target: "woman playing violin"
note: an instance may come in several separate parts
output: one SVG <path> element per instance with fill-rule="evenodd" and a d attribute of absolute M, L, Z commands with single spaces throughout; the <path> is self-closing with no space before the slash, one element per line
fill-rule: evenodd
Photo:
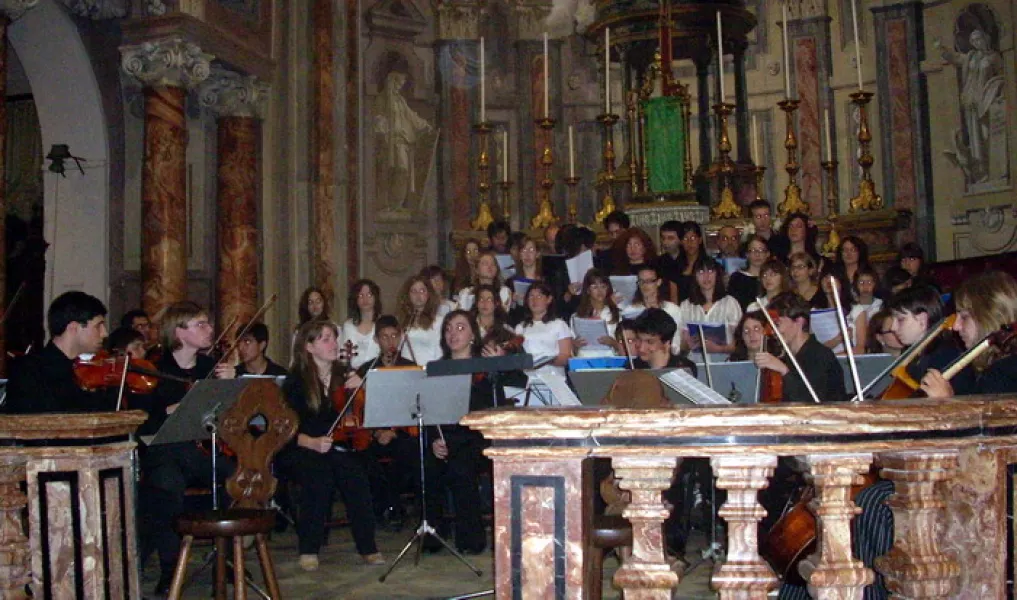
<path fill-rule="evenodd" d="M 300 566 L 305 572 L 318 569 L 318 554 L 324 538 L 324 527 L 334 492 L 338 489 L 345 503 L 356 548 L 364 563 L 370 565 L 384 564 L 384 559 L 378 551 L 375 539 L 375 523 L 368 475 L 362 456 L 348 448 L 337 447 L 329 431 L 339 414 L 330 398 L 344 385 L 343 368 L 339 362 L 339 331 L 331 321 L 312 320 L 302 325 L 296 333 L 292 351 L 293 362 L 283 388 L 284 396 L 301 419 L 295 443 L 280 453 L 277 459 L 278 464 L 302 486 L 297 527 Z"/>

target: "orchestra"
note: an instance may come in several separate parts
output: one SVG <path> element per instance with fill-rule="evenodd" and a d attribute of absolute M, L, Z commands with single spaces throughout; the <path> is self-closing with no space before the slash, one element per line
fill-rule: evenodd
<path fill-rule="evenodd" d="M 208 311 L 190 301 L 173 304 L 155 319 L 137 309 L 122 315 L 121 326 L 107 338 L 105 305 L 82 291 L 58 295 L 46 312 L 50 342 L 10 363 L 4 412 L 9 414 L 114 410 L 125 405 L 149 415 L 138 435 L 156 434 L 196 381 L 211 377 L 275 376 L 301 423 L 295 440 L 275 457 L 276 472 L 299 489 L 295 497 L 298 563 L 305 571 L 317 571 L 335 496 L 344 504 L 356 550 L 365 566 L 386 564 L 376 541 L 376 525 L 406 515 L 404 492 L 422 493 L 415 481 L 417 434 L 426 439 L 427 519 L 464 554 L 479 554 L 491 545 L 481 512 L 489 503 L 479 482 L 487 467 L 482 436 L 454 423 L 423 428 L 364 429 L 359 411 L 371 401 L 366 383 L 378 369 L 423 368 L 430 362 L 463 360 L 518 351 L 532 355 L 534 365 L 519 384 L 530 389 L 546 376 L 569 376 L 572 359 L 625 358 L 630 369 L 683 369 L 695 375 L 720 362 L 745 362 L 758 370 L 756 397 L 742 400 L 761 404 L 839 402 L 851 399 L 840 357 L 879 353 L 895 357 L 890 386 L 869 402 L 925 395 L 932 398 L 1017 392 L 1017 358 L 1011 354 L 1017 311 L 1017 281 L 995 270 L 973 275 L 952 291 L 953 312 L 932 279 L 920 247 L 908 245 L 885 277 L 871 264 L 866 242 L 850 234 L 826 257 L 819 255 L 808 215 L 791 214 L 775 232 L 767 203 L 750 205 L 754 233 L 724 228 L 718 257 L 712 256 L 698 223 L 669 221 L 659 226 L 660 256 L 647 232 L 631 226 L 624 212 L 609 216 L 610 248 L 600 248 L 589 270 L 576 279 L 553 248 L 564 249 L 570 258 L 593 248 L 592 233 L 580 226 L 556 227 L 554 234 L 513 234 L 505 222 L 488 227 L 488 239 L 462 242 L 452 271 L 433 264 L 404 280 L 392 315 L 383 313 L 383 288 L 368 278 L 350 285 L 341 326 L 324 287 L 310 286 L 300 296 L 290 356 L 268 357 L 269 328 L 257 319 L 220 331 L 237 351 L 215 352 L 215 328 Z M 165 591 L 180 549 L 172 520 L 182 512 L 186 487 L 211 484 L 208 454 L 191 442 L 141 447 L 141 498 L 138 523 L 142 561 L 157 553 L 162 574 L 156 592 Z M 859 557 L 875 557 L 886 551 L 893 520 L 882 503 L 893 487 L 877 480 L 858 494 L 860 527 L 869 532 L 855 540 Z M 76 369 L 105 347 L 108 356 L 154 359 L 150 368 L 113 358 L 111 383 L 87 383 Z M 481 373 L 472 379 L 470 411 L 517 404 Z M 821 340 L 813 325 L 824 308 L 840 312 L 847 328 Z M 146 372 L 157 380 L 149 391 L 117 389 L 118 378 Z M 689 529 L 687 520 L 667 533 L 672 552 L 682 554 Z M 603 322 L 603 336 L 583 339 L 578 321 Z M 693 502 L 680 480 L 669 494 L 679 506 Z M 232 470 L 233 461 L 224 456 L 213 476 L 221 482 Z M 630 297 L 618 292 L 615 277 L 634 279 Z M 794 465 L 781 463 L 777 476 L 795 482 Z M 800 587 L 787 583 L 781 598 L 803 597 Z M 778 501 L 763 499 L 771 513 L 783 511 Z M 741 268 L 727 269 L 725 259 L 742 258 Z M 702 333 L 708 325 L 718 328 L 720 339 Z M 425 539 L 424 549 L 439 552 L 442 546 Z M 786 500 L 788 488 L 765 493 Z M 513 276 L 502 278 L 506 264 L 513 264 Z"/>

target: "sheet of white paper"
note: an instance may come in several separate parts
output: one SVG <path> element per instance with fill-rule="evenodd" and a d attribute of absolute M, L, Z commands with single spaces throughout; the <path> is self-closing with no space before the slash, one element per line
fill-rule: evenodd
<path fill-rule="evenodd" d="M 715 391 L 683 369 L 676 369 L 659 376 L 660 381 L 683 396 L 696 405 L 728 405 L 732 402 Z"/>
<path fill-rule="evenodd" d="M 501 276 L 503 281 L 512 276 L 515 272 L 515 265 L 513 257 L 509 254 L 496 254 L 495 257 L 499 267 Z"/>
<path fill-rule="evenodd" d="M 824 309 L 820 310 L 812 310 L 810 316 L 810 326 L 811 330 L 819 342 L 824 343 L 832 339 L 840 334 L 840 330 L 836 313 L 836 309 Z"/>
<path fill-rule="evenodd" d="M 730 275 L 745 268 L 747 264 L 747 260 L 745 258 L 735 257 L 721 259 L 727 275 Z"/>
<path fill-rule="evenodd" d="M 557 373 L 548 371 L 540 373 L 540 378 L 547 386 L 551 391 L 557 404 L 561 406 L 583 406 L 578 398 L 568 385 L 566 377 Z"/>
<path fill-rule="evenodd" d="M 632 304 L 635 294 L 638 288 L 638 276 L 634 275 L 627 276 L 609 276 L 614 292 L 622 296 L 621 304 L 627 305 Z"/>
<path fill-rule="evenodd" d="M 533 282 L 533 280 L 522 278 L 513 279 L 514 295 L 520 298 L 525 298 L 527 292 Z M 521 305 L 521 302 L 515 302 L 516 304 Z"/>
<path fill-rule="evenodd" d="M 612 348 L 597 341 L 602 337 L 609 335 L 607 324 L 603 319 L 572 317 L 572 328 L 575 336 L 583 338 L 586 343 L 584 350 L 608 351 Z"/>
<path fill-rule="evenodd" d="M 593 268 L 593 251 L 587 250 L 565 261 L 568 272 L 570 283 L 582 283 L 583 279 L 588 271 Z"/>

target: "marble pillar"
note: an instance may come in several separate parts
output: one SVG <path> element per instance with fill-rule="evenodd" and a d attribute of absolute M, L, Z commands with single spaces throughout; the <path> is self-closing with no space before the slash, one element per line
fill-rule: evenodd
<path fill-rule="evenodd" d="M 21 489 L 26 479 L 26 457 L 13 454 L 0 457 L 0 584 L 0 598 L 7 600 L 20 600 L 30 597 L 26 594 L 25 586 L 31 582 L 30 565 L 29 540 L 25 535 L 26 525 L 23 512 L 27 504 L 27 497 Z"/>
<path fill-rule="evenodd" d="M 208 77 L 213 56 L 202 52 L 198 46 L 176 37 L 121 48 L 122 69 L 144 85 L 145 110 L 144 117 L 144 150 L 142 184 L 142 255 L 141 259 L 142 291 L 142 307 L 149 315 L 158 316 L 170 305 L 187 298 L 187 236 L 186 157 L 187 135 L 185 104 L 188 88 L 195 87 Z"/>
<path fill-rule="evenodd" d="M 779 581 L 772 569 L 759 554 L 758 532 L 759 522 L 767 513 L 758 500 L 758 492 L 767 486 L 777 464 L 777 457 L 773 455 L 734 455 L 712 457 L 711 462 L 718 488 L 727 490 L 727 500 L 718 513 L 728 524 L 728 549 L 724 562 L 716 565 L 711 580 L 712 587 L 719 591 L 720 600 L 765 600 L 770 590 L 777 588 Z"/>
<path fill-rule="evenodd" d="M 334 29 L 336 18 L 333 0 L 314 0 L 311 10 L 312 41 L 311 90 L 312 105 L 311 150 L 310 160 L 312 221 L 311 230 L 311 277 L 313 284 L 321 288 L 334 307 L 336 265 L 335 258 L 337 208 L 335 200 L 336 181 L 335 164 L 335 112 L 337 93 L 334 76 L 335 68 Z"/>
<path fill-rule="evenodd" d="M 252 76 L 245 76 L 222 69 L 216 69 L 201 87 L 200 101 L 217 116 L 217 211 L 218 265 L 216 292 L 217 323 L 223 326 L 236 320 L 240 325 L 252 318 L 258 309 L 259 237 L 257 218 L 258 208 L 260 141 L 260 120 L 269 88 Z"/>
<path fill-rule="evenodd" d="M 792 19 L 788 22 L 795 89 L 800 103 L 796 116 L 797 120 L 798 154 L 801 167 L 799 178 L 802 199 L 809 205 L 811 216 L 826 215 L 827 209 L 823 188 L 824 174 L 821 165 L 823 159 L 822 122 L 823 109 L 832 106 L 832 93 L 829 82 L 832 61 L 829 34 L 831 18 L 825 16 Z"/>
<path fill-rule="evenodd" d="M 671 508 L 662 498 L 663 492 L 670 487 L 678 461 L 677 457 L 648 456 L 612 457 L 612 465 L 619 488 L 630 493 L 631 501 L 621 514 L 631 522 L 633 539 L 632 553 L 614 575 L 613 582 L 624 591 L 624 597 L 636 600 L 670 600 L 672 590 L 679 582 L 678 574 L 672 570 L 667 560 L 663 532 L 663 522 L 669 516 Z"/>

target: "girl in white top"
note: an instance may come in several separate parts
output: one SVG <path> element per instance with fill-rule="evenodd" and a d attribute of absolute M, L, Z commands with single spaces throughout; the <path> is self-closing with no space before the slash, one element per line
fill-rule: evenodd
<path fill-rule="evenodd" d="M 512 293 L 514 304 L 521 307 L 523 303 L 523 296 L 516 293 L 512 281 L 518 279 L 526 279 L 532 281 L 544 281 L 541 256 L 537 244 L 532 238 L 525 236 L 519 241 L 518 252 L 519 257 L 515 264 L 515 274 L 506 282 Z M 506 310 L 511 310 L 511 306 L 505 306 Z"/>
<path fill-rule="evenodd" d="M 854 303 L 850 293 L 848 293 L 850 286 L 847 282 L 845 273 L 838 266 L 834 266 L 822 275 L 820 282 L 821 291 L 826 296 L 826 308 L 835 308 L 836 305 L 832 289 L 836 286 L 841 305 L 845 312 L 845 319 L 850 335 L 853 353 L 858 355 L 865 353 L 865 343 L 868 333 L 868 317 L 864 306 Z M 833 338 L 822 343 L 833 350 L 835 354 L 842 355 L 846 353 L 842 335 L 838 334 Z"/>
<path fill-rule="evenodd" d="M 511 292 L 507 287 L 503 286 L 495 253 L 489 250 L 481 252 L 477 262 L 476 279 L 471 286 L 460 290 L 457 300 L 457 308 L 468 311 L 472 308 L 474 301 L 474 287 L 481 284 L 496 286 L 500 291 L 500 298 L 504 306 L 508 306 L 511 299 Z"/>
<path fill-rule="evenodd" d="M 762 297 L 763 303 L 762 307 L 758 302 L 752 302 L 747 308 L 745 312 L 751 312 L 765 309 L 769 302 L 778 295 L 782 293 L 790 290 L 790 279 L 788 270 L 784 263 L 777 259 L 773 258 L 764 263 L 760 270 L 760 283 L 764 293 Z"/>
<path fill-rule="evenodd" d="M 438 320 L 443 320 L 445 315 L 455 308 L 455 303 L 447 298 L 448 286 L 448 280 L 447 275 L 444 270 L 438 265 L 430 265 L 421 269 L 420 274 L 426 276 L 429 280 L 436 295 L 440 300 L 437 312 L 437 316 Z"/>
<path fill-rule="evenodd" d="M 619 311 L 613 299 L 614 292 L 609 277 L 599 269 L 590 269 L 585 276 L 582 284 L 580 302 L 576 312 L 572 318 L 572 332 L 574 340 L 573 344 L 577 351 L 577 356 L 583 357 L 614 356 L 621 347 L 614 336 L 619 319 Z M 588 348 L 590 342 L 575 334 L 575 319 L 599 319 L 605 321 L 607 332 L 607 336 L 602 336 L 596 341 L 602 348 Z"/>
<path fill-rule="evenodd" d="M 637 290 L 634 296 L 633 303 L 624 311 L 626 315 L 639 312 L 648 308 L 658 308 L 663 310 L 674 319 L 677 324 L 679 320 L 680 310 L 678 305 L 660 297 L 660 290 L 663 280 L 658 269 L 650 265 L 645 265 L 638 271 Z M 677 355 L 680 351 L 680 344 L 672 344 L 672 352 Z"/>
<path fill-rule="evenodd" d="M 368 279 L 360 279 L 351 286 L 347 301 L 349 318 L 342 325 L 341 345 L 351 341 L 355 351 L 350 361 L 351 366 L 355 369 L 378 356 L 380 350 L 375 337 L 375 321 L 382 311 L 380 288 L 376 283 Z"/>
<path fill-rule="evenodd" d="M 442 320 L 437 317 L 439 299 L 432 289 L 428 277 L 417 275 L 408 279 L 401 290 L 398 300 L 399 319 L 401 323 L 408 323 L 405 333 L 407 340 L 403 345 L 402 356 L 423 367 L 429 362 L 440 358 L 442 353 L 440 346 Z"/>
<path fill-rule="evenodd" d="M 476 301 L 472 310 L 471 314 L 477 323 L 484 346 L 491 338 L 498 343 L 504 342 L 505 334 L 513 335 L 513 330 L 507 323 L 508 317 L 494 286 L 482 285 L 476 287 Z"/>
<path fill-rule="evenodd" d="M 554 297 L 550 286 L 542 282 L 537 282 L 530 286 L 525 297 L 525 311 L 523 321 L 516 326 L 515 333 L 524 337 L 523 350 L 533 356 L 534 363 L 539 363 L 551 358 L 549 363 L 534 372 L 539 375 L 543 371 L 554 372 L 563 376 L 569 359 L 572 355 L 573 349 L 572 333 L 565 322 L 554 317 L 552 308 Z"/>
<path fill-rule="evenodd" d="M 724 270 L 723 266 L 711 257 L 706 256 L 701 258 L 695 269 L 696 285 L 691 289 L 690 297 L 681 303 L 678 324 L 683 346 L 700 352 L 701 341 L 689 335 L 688 323 L 724 324 L 726 332 L 726 343 L 719 344 L 707 339 L 705 348 L 711 362 L 723 362 L 735 350 L 734 331 L 742 316 L 741 305 L 732 297 L 727 295 L 723 282 Z"/>
<path fill-rule="evenodd" d="M 867 318 L 871 321 L 873 316 L 883 307 L 883 300 L 875 297 L 875 293 L 878 283 L 878 278 L 874 270 L 870 267 L 863 267 L 857 271 L 854 285 L 857 304 L 864 307 Z"/>

